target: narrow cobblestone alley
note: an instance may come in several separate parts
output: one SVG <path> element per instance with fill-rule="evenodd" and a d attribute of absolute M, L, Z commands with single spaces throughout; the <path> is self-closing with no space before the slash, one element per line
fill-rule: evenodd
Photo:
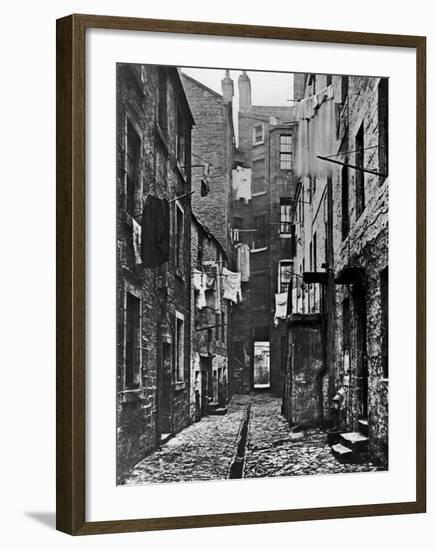
<path fill-rule="evenodd" d="M 355 464 L 342 464 L 332 454 L 326 442 L 326 434 L 321 430 L 311 430 L 293 433 L 284 417 L 280 413 L 281 399 L 272 397 L 267 393 L 256 393 L 249 395 L 238 395 L 233 397 L 229 405 L 229 412 L 223 416 L 209 416 L 183 430 L 159 449 L 137 464 L 125 479 L 124 484 L 131 485 L 161 482 L 180 482 L 228 479 L 231 465 L 237 450 L 239 432 L 247 405 L 251 404 L 243 476 L 247 478 L 368 471 L 376 471 L 377 467 L 371 463 Z"/>

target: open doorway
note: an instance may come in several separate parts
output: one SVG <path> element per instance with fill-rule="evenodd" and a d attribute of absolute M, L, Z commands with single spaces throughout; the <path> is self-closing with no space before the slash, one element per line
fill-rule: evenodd
<path fill-rule="evenodd" d="M 270 388 L 270 342 L 266 341 L 255 341 L 254 344 L 254 389 L 266 389 Z"/>

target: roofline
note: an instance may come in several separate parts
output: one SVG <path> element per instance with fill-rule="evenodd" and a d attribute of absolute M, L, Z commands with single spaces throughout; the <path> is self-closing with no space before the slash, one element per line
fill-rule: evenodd
<path fill-rule="evenodd" d="M 211 232 L 208 228 L 208 227 L 201 223 L 200 221 L 193 211 L 191 209 L 191 216 L 194 222 L 205 232 L 208 237 L 215 241 L 215 242 L 221 250 L 226 258 L 228 260 L 228 256 L 223 246 L 218 240 Z"/>
<path fill-rule="evenodd" d="M 223 96 L 217 92 L 213 90 L 204 84 L 192 77 L 188 75 L 181 70 L 180 69 L 180 73 L 183 77 L 188 79 L 197 85 L 223 101 Z"/>

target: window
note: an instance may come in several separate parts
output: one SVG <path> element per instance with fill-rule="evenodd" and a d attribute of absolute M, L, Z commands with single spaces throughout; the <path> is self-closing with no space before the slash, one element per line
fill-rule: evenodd
<path fill-rule="evenodd" d="M 278 267 L 278 292 L 280 293 L 287 292 L 288 290 L 289 283 L 292 277 L 292 260 L 280 260 Z"/>
<path fill-rule="evenodd" d="M 381 357 L 383 374 L 384 378 L 388 378 L 388 346 L 389 348 L 388 324 L 389 291 L 388 282 L 388 266 L 380 274 L 381 307 L 381 330 L 382 334 L 381 341 Z"/>
<path fill-rule="evenodd" d="M 332 75 L 326 75 L 326 85 L 327 87 L 331 85 L 332 83 Z"/>
<path fill-rule="evenodd" d="M 178 312 L 176 312 L 176 323 L 175 346 L 175 372 L 176 382 L 184 382 L 184 316 Z"/>
<path fill-rule="evenodd" d="M 186 131 L 185 127 L 184 120 L 179 110 L 177 113 L 177 133 L 176 138 L 177 160 L 181 168 L 185 169 L 186 161 L 186 146 L 187 142 L 186 137 Z"/>
<path fill-rule="evenodd" d="M 267 307 L 267 295 L 266 297 L 267 289 L 267 277 L 265 272 L 260 273 L 254 273 L 251 279 L 251 289 L 252 303 L 252 307 L 258 309 L 263 309 Z"/>
<path fill-rule="evenodd" d="M 266 247 L 266 215 L 258 216 L 253 218 L 254 222 L 254 226 L 255 232 L 251 234 L 253 234 L 253 249 L 260 249 Z"/>
<path fill-rule="evenodd" d="M 183 261 L 184 239 L 184 210 L 178 200 L 175 203 L 175 262 L 176 268 L 182 269 L 183 265 Z"/>
<path fill-rule="evenodd" d="M 233 347 L 234 359 L 235 359 L 242 365 L 244 365 L 245 358 L 244 345 L 244 341 L 234 341 Z"/>
<path fill-rule="evenodd" d="M 349 80 L 347 76 L 342 76 L 341 79 L 341 101 L 344 105 L 348 97 L 349 87 Z"/>
<path fill-rule="evenodd" d="M 226 338 L 225 333 L 226 335 L 226 316 L 224 311 L 222 311 L 221 314 L 221 340 L 224 344 L 226 340 Z"/>
<path fill-rule="evenodd" d="M 355 171 L 356 195 L 356 218 L 358 219 L 361 215 L 365 207 L 365 188 L 364 190 L 365 183 L 364 172 L 361 170 L 364 166 L 364 134 L 363 123 L 362 123 L 355 138 L 355 164 L 357 168 Z"/>
<path fill-rule="evenodd" d="M 316 78 L 315 74 L 310 74 L 308 77 L 308 85 L 309 95 L 314 95 L 316 92 Z"/>
<path fill-rule="evenodd" d="M 342 204 L 342 239 L 344 240 L 347 236 L 349 232 L 350 227 L 349 210 L 349 187 L 348 168 L 343 165 L 341 175 L 341 184 L 342 194 L 341 198 Z"/>
<path fill-rule="evenodd" d="M 126 293 L 126 320 L 125 343 L 125 382 L 124 387 L 130 389 L 139 386 L 140 368 L 140 299 L 134 296 L 130 293 Z"/>
<path fill-rule="evenodd" d="M 160 127 L 162 131 L 167 131 L 167 76 L 165 68 L 159 66 L 158 71 L 158 122 Z"/>
<path fill-rule="evenodd" d="M 342 336 L 343 352 L 349 352 L 350 344 L 350 303 L 349 298 L 345 298 L 342 303 Z"/>
<path fill-rule="evenodd" d="M 216 313 L 215 316 L 215 339 L 218 341 L 220 339 L 221 327 L 221 315 L 220 313 Z"/>
<path fill-rule="evenodd" d="M 378 87 L 378 144 L 379 166 L 379 172 L 384 175 L 380 177 L 380 183 L 382 183 L 388 174 L 388 79 L 385 78 L 380 80 Z"/>
<path fill-rule="evenodd" d="M 280 198 L 280 234 L 291 234 L 292 220 L 292 214 L 291 199 L 287 198 Z"/>
<path fill-rule="evenodd" d="M 292 135 L 280 135 L 280 170 L 291 170 L 292 166 Z"/>
<path fill-rule="evenodd" d="M 266 192 L 265 169 L 265 159 L 259 159 L 252 162 L 252 195 L 260 194 Z"/>
<path fill-rule="evenodd" d="M 264 142 L 264 128 L 263 124 L 260 124 L 253 127 L 253 143 L 254 145 L 261 144 Z"/>
<path fill-rule="evenodd" d="M 141 169 L 140 165 L 141 145 L 141 140 L 130 121 L 126 118 L 126 148 L 125 161 L 126 183 L 126 210 L 131 216 L 135 216 L 138 214 L 137 209 L 137 203 L 139 192 L 140 179 Z"/>

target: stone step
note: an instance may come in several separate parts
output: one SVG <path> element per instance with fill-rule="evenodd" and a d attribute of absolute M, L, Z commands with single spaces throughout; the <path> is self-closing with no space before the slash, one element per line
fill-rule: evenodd
<path fill-rule="evenodd" d="M 368 437 L 368 420 L 366 419 L 359 419 L 358 422 L 358 428 L 361 434 L 367 437 Z"/>
<path fill-rule="evenodd" d="M 209 414 L 212 415 L 224 415 L 227 413 L 228 409 L 225 407 L 218 407 L 212 410 L 211 410 Z"/>
<path fill-rule="evenodd" d="M 332 446 L 331 445 L 331 450 L 336 458 L 341 461 L 350 461 L 355 459 L 355 455 L 353 451 L 348 447 L 346 447 L 340 443 L 338 443 Z"/>
<path fill-rule="evenodd" d="M 160 444 L 162 445 L 166 443 L 171 439 L 172 435 L 171 433 L 162 433 L 160 437 Z"/>
<path fill-rule="evenodd" d="M 348 447 L 354 451 L 358 452 L 367 450 L 369 438 L 365 436 L 359 432 L 347 432 L 349 433 L 344 433 L 340 435 L 340 440 L 342 444 Z"/>

